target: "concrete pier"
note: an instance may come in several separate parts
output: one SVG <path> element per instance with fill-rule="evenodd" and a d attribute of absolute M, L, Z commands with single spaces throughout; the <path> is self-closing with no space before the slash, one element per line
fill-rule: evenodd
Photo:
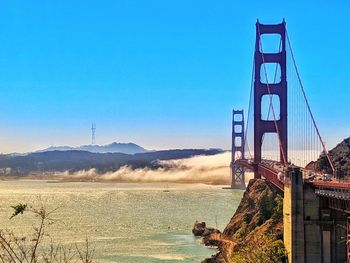
<path fill-rule="evenodd" d="M 315 263 L 350 262 L 346 257 L 346 230 L 347 224 L 344 212 L 333 209 L 328 198 L 324 198 L 318 195 L 313 184 L 303 181 L 303 177 L 300 168 L 290 168 L 286 174 L 286 183 L 284 189 L 284 206 L 283 210 L 284 224 L 284 242 L 288 255 L 288 263 Z"/>
<path fill-rule="evenodd" d="M 293 263 L 305 263 L 305 247 L 304 243 L 305 239 L 304 232 L 304 213 L 303 190 L 303 182 L 301 170 L 297 168 L 292 168 L 287 171 L 287 179 L 291 183 L 285 184 L 284 193 L 283 215 L 284 217 L 284 242 L 288 255 L 288 262 Z"/>

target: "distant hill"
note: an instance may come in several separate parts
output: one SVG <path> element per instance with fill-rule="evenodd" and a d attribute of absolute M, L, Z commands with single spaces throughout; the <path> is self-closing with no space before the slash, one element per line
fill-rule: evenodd
<path fill-rule="evenodd" d="M 334 148 L 328 152 L 331 160 L 332 160 L 335 170 L 339 172 L 344 176 L 345 175 L 350 175 L 350 137 L 349 137 L 345 139 Z M 325 155 L 323 153 L 316 162 L 312 162 L 307 166 L 310 168 L 321 171 L 325 171 L 332 174 L 332 170 Z"/>
<path fill-rule="evenodd" d="M 43 150 L 38 151 L 38 152 L 59 151 L 70 151 L 74 150 L 81 151 L 86 151 L 94 153 L 123 153 L 128 154 L 143 153 L 147 152 L 147 150 L 140 146 L 134 143 L 119 143 L 113 142 L 113 143 L 106 145 L 85 145 L 77 147 L 63 146 L 53 146 Z"/>
<path fill-rule="evenodd" d="M 68 151 L 57 150 L 33 153 L 23 156 L 0 155 L 0 174 L 23 176 L 34 173 L 46 173 L 67 171 L 72 172 L 82 170 L 87 170 L 92 168 L 96 168 L 98 172 L 114 171 L 118 169 L 122 166 L 127 165 L 133 168 L 142 168 L 147 167 L 152 168 L 156 168 L 160 167 L 159 163 L 155 160 L 166 160 L 187 158 L 198 155 L 213 155 L 223 152 L 222 150 L 214 149 L 207 150 L 201 149 L 185 149 L 183 150 L 174 150 L 158 151 L 134 154 L 116 153 L 96 153 L 85 151 L 70 150 Z"/>

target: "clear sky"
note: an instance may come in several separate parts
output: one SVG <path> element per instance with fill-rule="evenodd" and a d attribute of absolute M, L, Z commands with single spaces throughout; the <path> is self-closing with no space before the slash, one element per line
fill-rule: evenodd
<path fill-rule="evenodd" d="M 142 0 L 84 0 L 36 1 L 1 0 L 0 8 L 0 152 L 28 151 L 53 145 L 78 145 L 91 143 L 91 122 L 97 124 L 96 139 L 97 144 L 105 144 L 113 141 L 137 143 L 149 149 L 215 147 L 230 148 L 231 118 L 232 107 L 240 108 L 247 106 L 255 35 L 255 22 L 258 17 L 262 23 L 278 23 L 285 17 L 296 58 L 314 113 L 328 145 L 332 146 L 350 133 L 350 73 L 349 69 L 350 49 L 349 1 L 270 1 Z"/>

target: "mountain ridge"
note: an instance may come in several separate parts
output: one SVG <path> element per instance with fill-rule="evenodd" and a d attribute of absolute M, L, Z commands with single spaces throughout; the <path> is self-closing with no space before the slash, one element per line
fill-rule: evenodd
<path fill-rule="evenodd" d="M 111 144 L 101 145 L 83 145 L 74 147 L 72 146 L 52 146 L 42 150 L 36 151 L 37 152 L 61 151 L 70 151 L 74 150 L 81 151 L 86 151 L 94 153 L 122 153 L 129 154 L 144 153 L 149 151 L 146 149 L 134 143 L 128 142 L 130 143 L 124 143 L 112 142 Z"/>

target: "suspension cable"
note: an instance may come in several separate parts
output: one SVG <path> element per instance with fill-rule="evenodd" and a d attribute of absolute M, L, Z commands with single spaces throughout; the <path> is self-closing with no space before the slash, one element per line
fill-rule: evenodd
<path fill-rule="evenodd" d="M 308 100 L 306 96 L 305 90 L 302 83 L 301 79 L 296 63 L 293 52 L 289 37 L 287 30 L 286 28 L 286 33 L 288 44 L 293 62 L 296 72 L 301 89 L 303 96 L 307 106 L 307 108 L 312 120 L 312 122 L 315 128 L 320 141 L 322 145 L 323 150 L 330 165 L 333 172 L 333 175 L 335 175 L 335 169 L 333 164 L 330 158 L 329 153 L 323 140 L 320 133 L 309 104 Z"/>
<path fill-rule="evenodd" d="M 285 155 L 282 144 L 279 129 L 277 123 L 276 116 L 273 104 L 273 98 L 270 87 L 268 79 L 267 71 L 265 63 L 265 59 L 264 56 L 262 43 L 260 37 L 260 29 L 259 24 L 257 27 L 259 35 L 259 47 L 261 47 L 261 49 L 262 61 L 264 66 L 264 70 L 266 81 L 268 91 L 270 100 L 270 105 L 272 112 L 273 115 L 275 128 L 278 136 L 278 140 L 279 146 L 282 156 L 283 162 L 283 166 L 284 164 L 285 168 L 288 168 L 288 163 L 287 163 Z"/>

